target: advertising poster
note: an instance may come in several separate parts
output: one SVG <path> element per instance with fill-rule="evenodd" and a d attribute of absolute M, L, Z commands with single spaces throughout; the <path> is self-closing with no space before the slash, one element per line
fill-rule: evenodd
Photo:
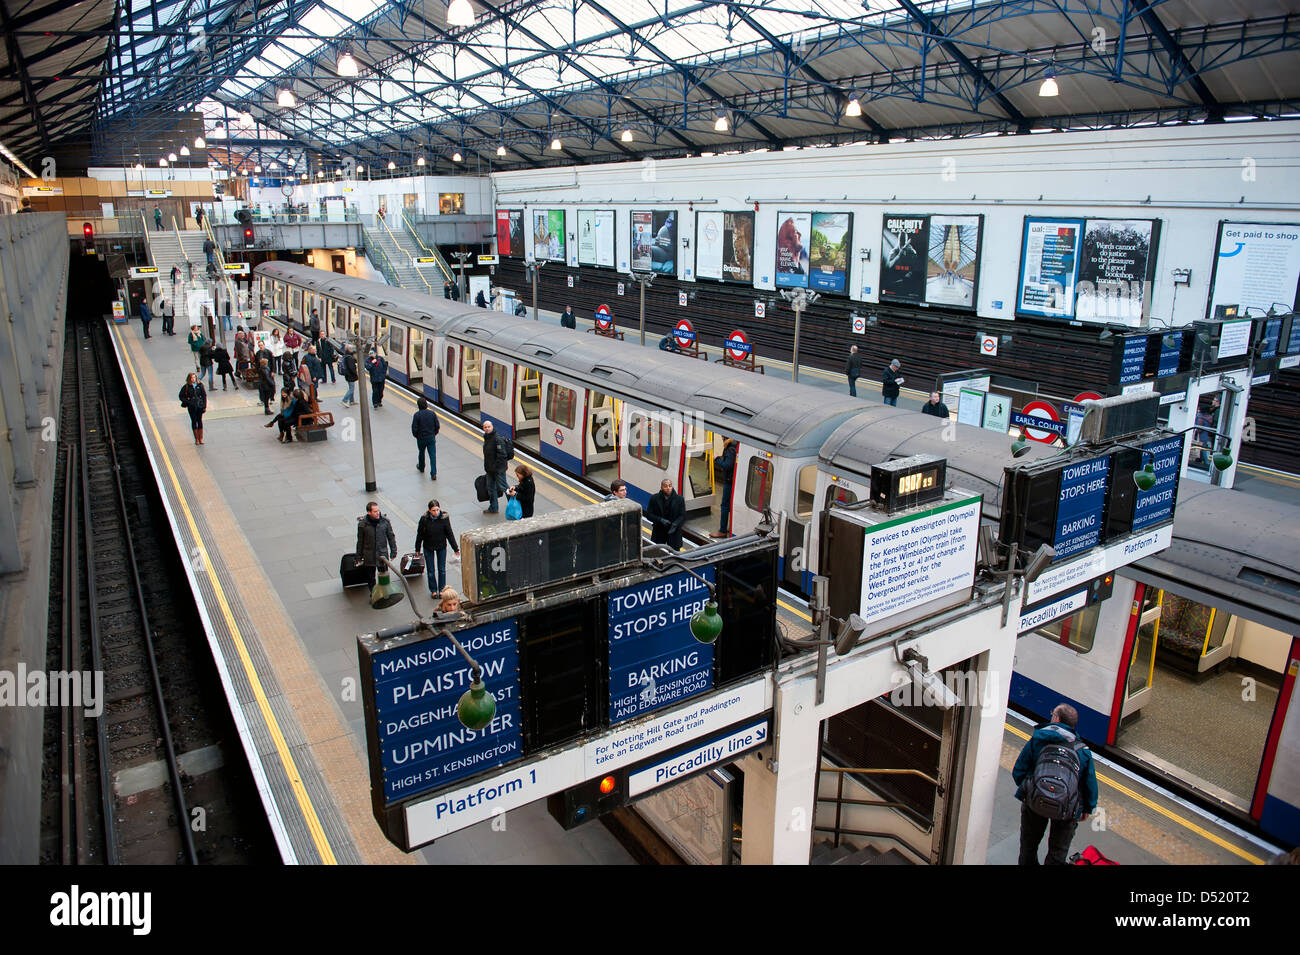
<path fill-rule="evenodd" d="M 614 212 L 610 210 L 581 210 L 577 212 L 578 227 L 577 240 L 579 264 L 612 267 L 614 263 Z"/>
<path fill-rule="evenodd" d="M 1218 247 L 1212 278 L 1212 288 L 1206 317 L 1211 319 L 1246 315 L 1249 308 L 1254 315 L 1300 310 L 1300 224 L 1269 224 L 1230 222 L 1220 223 Z"/>
<path fill-rule="evenodd" d="M 809 284 L 811 288 L 834 294 L 844 294 L 847 286 L 848 265 L 851 237 L 851 213 L 822 213 L 812 214 L 809 260 Z"/>
<path fill-rule="evenodd" d="M 1046 219 L 1026 217 L 1024 223 L 1020 276 L 1016 312 L 1023 315 L 1057 318 L 1073 317 L 1079 253 L 1084 222 L 1079 219 Z"/>
<path fill-rule="evenodd" d="M 676 275 L 676 211 L 632 211 L 631 216 L 631 269 L 635 272 L 652 272 L 670 275 Z"/>
<path fill-rule="evenodd" d="M 1159 233 L 1159 222 L 1155 220 L 1131 220 L 1087 219 L 1079 262 L 1076 318 L 1089 321 L 1114 322 L 1135 326 L 1140 324 L 1145 310 L 1150 306 L 1149 295 L 1154 272 Z"/>
<path fill-rule="evenodd" d="M 777 287 L 808 287 L 809 251 L 808 245 L 811 231 L 811 215 L 807 213 L 793 213 L 779 212 L 777 218 L 778 225 L 776 246 L 775 283 Z"/>
<path fill-rule="evenodd" d="M 893 299 L 918 303 L 925 302 L 926 278 L 926 261 L 929 243 L 929 218 L 925 216 L 888 215 L 883 218 L 881 282 L 880 293 L 882 299 Z"/>
<path fill-rule="evenodd" d="M 706 278 L 718 281 L 752 284 L 753 278 L 752 260 L 754 235 L 753 228 L 754 218 L 751 212 L 702 212 L 696 214 L 696 274 L 698 278 Z"/>
<path fill-rule="evenodd" d="M 497 225 L 498 255 L 503 256 L 521 257 L 525 254 L 523 230 L 523 210 L 497 210 Z"/>
<path fill-rule="evenodd" d="M 534 258 L 543 261 L 565 261 L 565 212 L 561 210 L 533 210 L 532 216 L 533 220 Z"/>
<path fill-rule="evenodd" d="M 927 303 L 974 310 L 980 251 L 981 216 L 931 216 L 929 220 L 925 299 Z"/>

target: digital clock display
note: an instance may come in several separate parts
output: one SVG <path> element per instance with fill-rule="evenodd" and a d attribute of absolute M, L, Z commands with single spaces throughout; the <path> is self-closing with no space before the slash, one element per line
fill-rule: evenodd
<path fill-rule="evenodd" d="M 940 470 L 937 466 L 926 470 L 904 475 L 899 477 L 897 491 L 901 495 L 909 495 L 923 490 L 932 488 L 936 486 Z"/>
<path fill-rule="evenodd" d="M 914 506 L 942 498 L 945 492 L 946 476 L 946 460 L 931 454 L 917 454 L 909 457 L 887 461 L 872 467 L 871 488 L 871 500 L 878 506 L 890 511 Z"/>

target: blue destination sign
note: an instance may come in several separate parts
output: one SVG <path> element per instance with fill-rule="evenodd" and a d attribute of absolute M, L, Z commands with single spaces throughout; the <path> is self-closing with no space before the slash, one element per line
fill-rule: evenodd
<path fill-rule="evenodd" d="M 449 639 L 435 638 L 371 657 L 385 800 L 404 799 L 515 759 L 522 755 L 516 620 L 512 619 L 456 633 L 457 637 L 483 669 L 483 680 L 498 703 L 495 718 L 481 731 L 465 729 L 456 716 L 457 703 L 472 681 L 472 672 Z"/>
<path fill-rule="evenodd" d="M 1285 354 L 1290 355 L 1300 353 L 1300 321 L 1293 320 L 1287 342 Z"/>
<path fill-rule="evenodd" d="M 1122 354 L 1119 384 L 1128 384 L 1142 380 L 1145 364 L 1145 359 L 1148 342 L 1148 336 L 1140 336 L 1126 337 L 1122 339 Z"/>
<path fill-rule="evenodd" d="M 1153 463 L 1156 480 L 1155 485 L 1148 491 L 1137 490 L 1135 499 L 1132 526 L 1134 532 L 1173 519 L 1182 458 L 1183 438 L 1180 435 L 1144 445 L 1142 449 L 1152 456 L 1143 461 Z"/>
<path fill-rule="evenodd" d="M 1110 464 L 1110 457 L 1101 457 L 1066 466 L 1062 469 L 1054 545 L 1057 560 L 1065 559 L 1099 544 L 1102 527 Z"/>
<path fill-rule="evenodd" d="M 1013 412 L 1011 416 L 1011 423 L 1016 426 L 1031 428 L 1052 433 L 1064 439 L 1067 431 L 1066 423 L 1041 416 L 1030 415 L 1022 412 Z"/>
<path fill-rule="evenodd" d="M 698 643 L 690 633 L 689 620 L 703 608 L 708 596 L 708 587 L 688 574 L 677 574 L 610 593 L 608 623 L 610 689 L 609 718 L 612 724 L 679 702 L 713 687 L 713 645 Z M 700 569 L 699 574 L 713 583 L 714 567 Z"/>
<path fill-rule="evenodd" d="M 1162 378 L 1178 374 L 1180 365 L 1183 342 L 1185 332 L 1179 331 L 1177 332 L 1169 332 L 1160 336 L 1161 347 L 1157 372 L 1157 376 Z"/>
<path fill-rule="evenodd" d="M 1259 355 L 1260 359 L 1269 359 L 1277 356 L 1280 342 L 1282 321 L 1281 317 L 1267 320 L 1264 324 L 1261 350 Z"/>

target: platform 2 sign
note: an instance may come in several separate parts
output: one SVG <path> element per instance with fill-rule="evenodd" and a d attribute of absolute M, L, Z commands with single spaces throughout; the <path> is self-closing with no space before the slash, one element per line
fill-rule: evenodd
<path fill-rule="evenodd" d="M 522 756 L 516 620 L 510 619 L 457 633 L 458 638 L 483 669 L 484 681 L 497 700 L 496 715 L 488 726 L 479 732 L 465 728 L 457 719 L 457 703 L 472 681 L 471 669 L 447 638 L 425 640 L 371 656 L 367 698 L 374 701 L 384 799 L 394 801 L 432 790 Z"/>
<path fill-rule="evenodd" d="M 690 633 L 690 618 L 704 608 L 709 589 L 693 576 L 683 573 L 612 592 L 609 597 L 608 635 L 609 645 L 609 719 L 612 724 L 675 704 L 713 687 L 713 645 L 698 643 Z M 714 567 L 702 568 L 700 575 L 714 582 Z"/>
<path fill-rule="evenodd" d="M 1099 544 L 1101 540 L 1111 461 L 1109 455 L 1069 465 L 1062 469 L 1053 545 L 1056 551 L 1056 560 L 1063 560 Z"/>

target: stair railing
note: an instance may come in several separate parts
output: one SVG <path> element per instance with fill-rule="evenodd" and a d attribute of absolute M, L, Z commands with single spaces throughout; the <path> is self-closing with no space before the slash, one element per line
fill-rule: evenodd
<path fill-rule="evenodd" d="M 435 248 L 431 248 L 425 243 L 405 209 L 401 209 L 402 219 L 408 233 L 413 237 L 425 256 L 433 257 L 446 281 L 456 282 L 456 279 L 450 267 L 443 257 Z"/>

